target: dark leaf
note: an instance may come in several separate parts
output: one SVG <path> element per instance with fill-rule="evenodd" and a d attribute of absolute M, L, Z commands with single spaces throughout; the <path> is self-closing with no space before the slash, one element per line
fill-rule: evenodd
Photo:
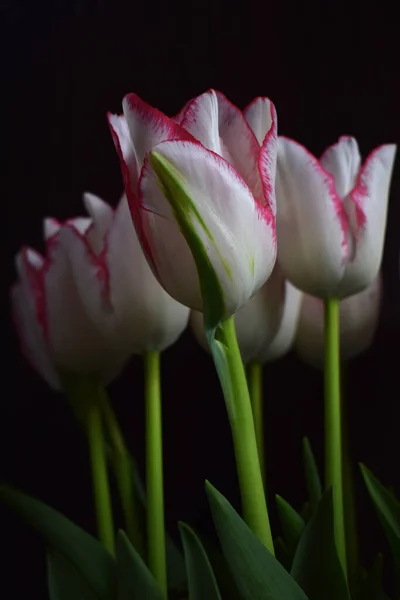
<path fill-rule="evenodd" d="M 96 539 L 76 525 L 56 510 L 37 500 L 21 492 L 1 484 L 0 489 L 0 498 L 5 502 L 22 517 L 43 537 L 46 544 L 49 548 L 54 550 L 81 575 L 88 585 L 95 597 L 101 600 L 114 600 L 115 596 L 116 577 L 115 562 L 113 558 Z"/>
<path fill-rule="evenodd" d="M 305 527 L 305 523 L 303 519 L 281 496 L 277 495 L 276 498 L 279 518 L 282 526 L 284 541 L 290 557 L 293 558 L 296 549 L 302 533 Z"/>
<path fill-rule="evenodd" d="M 293 577 L 307 594 L 310 600 L 350 600 L 347 584 L 337 552 L 334 536 L 333 507 L 332 489 L 329 489 L 324 495 L 318 506 L 316 513 L 310 520 L 305 529 L 298 545 L 291 571 Z"/>
<path fill-rule="evenodd" d="M 188 576 L 189 600 L 221 600 L 221 598 L 216 579 L 209 560 L 205 551 L 199 539 L 191 528 L 182 522 L 179 527 L 183 545 L 185 557 L 186 568 Z"/>
<path fill-rule="evenodd" d="M 224 555 L 243 600 L 306 600 L 307 596 L 305 594 L 283 567 L 252 532 L 226 499 L 212 486 L 212 485 L 207 482 L 206 487 L 215 525 L 218 533 Z"/>
<path fill-rule="evenodd" d="M 133 546 L 124 532 L 119 531 L 117 539 L 117 562 L 118 584 L 118 600 L 163 600 L 163 595 L 156 581 L 138 553 Z"/>
<path fill-rule="evenodd" d="M 309 500 L 312 514 L 315 512 L 322 496 L 322 487 L 317 465 L 311 446 L 309 439 L 306 437 L 303 438 L 303 460 Z"/>
<path fill-rule="evenodd" d="M 48 578 L 48 587 L 50 600 L 96 600 L 98 598 L 77 569 L 60 554 L 53 550 L 49 550 L 47 554 Z"/>

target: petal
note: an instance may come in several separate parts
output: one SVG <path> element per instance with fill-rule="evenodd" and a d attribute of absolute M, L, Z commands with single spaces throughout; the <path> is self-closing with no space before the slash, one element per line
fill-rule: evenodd
<path fill-rule="evenodd" d="M 139 163 L 130 135 L 128 124 L 124 115 L 114 115 L 108 112 L 107 117 L 112 137 L 120 160 L 123 179 L 126 193 L 129 201 L 134 201 L 137 194 L 137 189 L 140 172 Z"/>
<path fill-rule="evenodd" d="M 85 208 L 91 219 L 93 226 L 88 234 L 88 237 L 92 247 L 96 254 L 99 254 L 103 248 L 106 234 L 113 220 L 114 211 L 109 205 L 100 198 L 90 193 L 84 193 L 83 197 L 83 201 Z"/>
<path fill-rule="evenodd" d="M 276 335 L 282 318 L 285 292 L 285 283 L 279 270 L 275 268 L 270 278 L 252 298 L 235 315 L 236 334 L 242 358 L 245 363 L 258 362 L 263 363 L 265 354 L 267 349 Z M 201 346 L 209 352 L 209 346 L 204 330 L 203 314 L 196 311 L 191 311 L 191 327 L 195 337 Z"/>
<path fill-rule="evenodd" d="M 275 266 L 271 276 L 255 295 L 250 299 L 248 303 L 235 314 L 235 321 L 237 337 L 243 361 L 246 363 L 254 362 L 263 363 L 266 351 L 277 334 L 279 327 L 282 318 L 285 294 L 285 283 L 281 271 Z"/>
<path fill-rule="evenodd" d="M 196 143 L 176 141 L 159 144 L 151 153 L 143 169 L 140 184 L 141 206 L 145 235 L 152 250 L 157 276 L 166 290 L 177 300 L 194 309 L 201 310 L 202 304 L 199 281 L 199 277 L 208 310 L 213 303 L 213 321 L 231 314 L 244 305 L 269 276 L 275 261 L 276 251 L 274 221 L 269 209 L 258 204 L 245 183 L 229 164 L 220 157 Z"/>
<path fill-rule="evenodd" d="M 68 255 L 58 236 L 50 243 L 48 260 L 45 269 L 45 277 L 44 281 L 46 297 L 46 310 L 48 325 L 48 339 L 55 362 L 61 369 L 77 373 L 97 373 L 101 374 L 108 369 L 114 369 L 112 365 L 119 362 L 119 358 L 113 356 L 111 350 L 90 321 L 85 311 L 72 275 L 72 271 Z M 72 230 L 79 232 L 71 225 L 66 225 Z"/>
<path fill-rule="evenodd" d="M 49 217 L 51 218 L 45 218 L 43 221 L 43 231 L 44 239 L 47 240 L 54 236 L 55 235 L 57 235 L 61 227 L 61 224 L 57 219 Z"/>
<path fill-rule="evenodd" d="M 257 97 L 244 109 L 243 113 L 247 121 L 256 137 L 259 144 L 261 146 L 273 123 L 273 116 L 274 106 L 270 99 L 266 97 Z"/>
<path fill-rule="evenodd" d="M 264 138 L 262 144 L 259 157 L 259 168 L 260 172 L 264 198 L 265 202 L 269 205 L 273 214 L 276 215 L 276 191 L 275 193 L 276 183 L 277 153 L 277 117 L 275 108 L 272 102 L 269 101 L 270 117 L 271 125 Z"/>
<path fill-rule="evenodd" d="M 371 284 L 377 276 L 381 264 L 386 227 L 387 209 L 390 185 L 396 150 L 396 146 L 392 144 L 377 147 L 369 156 L 360 170 L 356 185 L 352 191 L 345 206 L 348 208 L 352 225 L 355 242 L 355 255 L 347 266 L 338 294 L 342 297 L 356 293 Z"/>
<path fill-rule="evenodd" d="M 293 140 L 280 137 L 278 141 L 278 157 L 276 187 L 277 199 L 277 233 L 279 261 L 286 278 L 299 289 L 317 296 L 325 297 L 335 294 L 344 272 L 349 250 L 347 238 L 348 227 L 347 216 L 334 188 L 333 177 L 322 168 L 317 159 L 302 146 Z"/>
<path fill-rule="evenodd" d="M 342 359 L 346 360 L 356 357 L 370 347 L 377 327 L 379 315 L 381 294 L 381 278 L 377 277 L 371 285 L 361 293 L 348 297 L 340 302 L 340 350 Z M 296 340 L 296 350 L 303 360 L 316 367 L 323 368 L 324 362 L 324 306 L 322 300 L 304 294 Z"/>
<path fill-rule="evenodd" d="M 192 100 L 186 110 L 182 126 L 188 131 L 207 148 L 220 155 L 232 165 L 243 178 L 255 196 L 261 199 L 262 191 L 258 163 L 260 149 L 256 139 L 242 112 L 221 93 L 214 90 L 211 90 Z"/>
<path fill-rule="evenodd" d="M 151 150 L 155 145 L 165 140 L 186 139 L 192 138 L 176 123 L 157 109 L 146 103 L 135 94 L 132 93 L 125 96 L 123 102 L 123 110 L 128 126 L 132 143 L 134 147 L 139 166 L 141 167 L 147 152 Z"/>
<path fill-rule="evenodd" d="M 280 358 L 290 351 L 293 345 L 296 335 L 301 305 L 302 293 L 287 281 L 285 283 L 285 299 L 282 319 L 279 326 L 278 332 L 261 357 L 261 362 L 270 362 Z"/>
<path fill-rule="evenodd" d="M 60 390 L 60 383 L 56 371 L 50 357 L 42 328 L 38 322 L 36 317 L 35 308 L 31 298 L 25 292 L 24 287 L 20 284 L 15 284 L 11 290 L 11 296 L 12 312 L 21 345 L 22 352 L 33 367 L 43 379 L 47 382 L 50 387 Z"/>
<path fill-rule="evenodd" d="M 354 187 L 359 171 L 361 162 L 361 158 L 357 142 L 354 137 L 342 136 L 337 143 L 327 148 L 320 159 L 320 163 L 326 171 L 332 174 L 334 178 L 336 191 L 339 197 L 344 199 Z"/>

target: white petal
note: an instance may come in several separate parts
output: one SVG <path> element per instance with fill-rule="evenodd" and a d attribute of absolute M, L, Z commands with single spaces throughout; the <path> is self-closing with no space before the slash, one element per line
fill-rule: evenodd
<path fill-rule="evenodd" d="M 267 133 L 268 133 L 272 125 L 271 108 L 272 103 L 267 97 L 256 97 L 244 110 L 244 115 L 256 137 L 258 142 L 261 146 Z"/>
<path fill-rule="evenodd" d="M 41 271 L 44 263 L 43 258 L 31 249 L 22 251 L 17 257 L 16 261 L 21 281 L 13 286 L 11 293 L 12 310 L 23 353 L 36 371 L 53 389 L 60 389 L 60 383 L 55 369 L 51 359 L 45 337 L 46 331 L 46 325 L 43 321 L 43 311 L 44 307 Z"/>
<path fill-rule="evenodd" d="M 222 94 L 214 90 L 210 90 L 191 101 L 186 109 L 182 125 L 189 132 L 207 148 L 220 155 L 232 165 L 243 178 L 257 199 L 262 197 L 262 189 L 258 164 L 260 149 L 255 136 L 245 119 L 243 113 Z"/>
<path fill-rule="evenodd" d="M 186 327 L 189 315 L 189 309 L 175 301 L 162 287 L 155 277 L 144 255 L 134 228 L 126 198 L 120 201 L 108 239 L 106 258 L 110 281 L 110 299 L 113 310 L 112 317 L 116 342 L 129 351 L 142 352 L 152 350 L 161 351 L 175 342 Z"/>
<path fill-rule="evenodd" d="M 370 285 L 377 276 L 381 264 L 386 227 L 387 209 L 390 185 L 396 150 L 396 146 L 391 144 L 378 147 L 372 152 L 360 170 L 358 181 L 349 198 L 349 204 L 353 204 L 353 217 L 351 221 L 353 225 L 353 233 L 355 241 L 355 255 L 348 264 L 338 292 L 340 298 L 356 293 Z"/>
<path fill-rule="evenodd" d="M 114 211 L 109 205 L 96 195 L 89 193 L 84 193 L 83 198 L 83 202 L 86 210 L 92 220 L 93 226 L 88 234 L 91 244 L 96 254 L 99 254 L 103 248 L 106 234 L 112 222 Z"/>
<path fill-rule="evenodd" d="M 182 139 L 186 139 L 190 137 L 180 126 L 171 119 L 155 108 L 146 103 L 135 94 L 131 93 L 124 97 L 123 104 L 123 110 L 129 130 L 131 139 L 137 159 L 139 167 L 141 169 L 146 154 L 157 144 L 165 140 Z"/>
<path fill-rule="evenodd" d="M 286 277 L 293 285 L 305 292 L 324 297 L 335 294 L 344 272 L 349 250 L 347 236 L 347 218 L 340 200 L 336 194 L 332 176 L 323 170 L 316 158 L 303 147 L 292 140 L 280 137 L 278 141 L 278 159 L 276 185 L 277 201 L 277 234 L 279 261 Z"/>
<path fill-rule="evenodd" d="M 285 295 L 285 283 L 280 270 L 276 266 L 269 279 L 254 296 L 250 299 L 248 303 L 235 314 L 235 321 L 237 337 L 243 361 L 246 363 L 254 362 L 263 363 L 265 354 L 272 341 L 276 337 L 283 314 L 284 301 Z"/>
<path fill-rule="evenodd" d="M 270 278 L 245 306 L 238 310 L 234 317 L 237 337 L 242 359 L 246 363 L 254 362 L 263 363 L 265 354 L 267 349 L 276 335 L 282 318 L 285 292 L 285 284 L 281 273 L 275 268 Z M 196 311 L 191 311 L 191 327 L 196 339 L 203 348 L 209 351 L 209 346 L 204 331 L 203 314 Z"/>
<path fill-rule="evenodd" d="M 226 316 L 232 314 L 249 300 L 256 290 L 260 288 L 272 271 L 276 256 L 273 218 L 268 209 L 258 204 L 241 178 L 224 160 L 194 142 L 163 142 L 156 147 L 154 157 L 163 161 L 179 180 L 186 194 L 187 204 L 175 208 L 187 221 L 190 231 L 196 238 L 218 280 L 222 290 Z M 140 187 L 142 206 L 142 226 L 152 252 L 152 261 L 155 266 L 157 276 L 167 291 L 180 302 L 194 309 L 202 310 L 202 302 L 195 263 L 184 237 L 180 231 L 172 209 L 150 160 L 143 169 Z"/>
<path fill-rule="evenodd" d="M 342 136 L 337 143 L 327 148 L 321 157 L 320 162 L 324 169 L 333 175 L 334 178 L 336 191 L 340 198 L 344 199 L 354 187 L 359 171 L 361 162 L 361 158 L 357 142 L 354 137 Z"/>
<path fill-rule="evenodd" d="M 115 115 L 108 113 L 108 120 L 113 140 L 120 159 L 123 178 L 126 191 L 132 197 L 136 196 L 140 171 L 139 162 L 132 142 L 128 125 L 124 115 Z"/>
<path fill-rule="evenodd" d="M 346 360 L 356 357 L 370 347 L 377 327 L 379 314 L 381 293 L 381 281 L 379 276 L 369 287 L 362 292 L 342 300 L 340 304 L 340 350 L 342 359 Z M 301 310 L 296 341 L 296 349 L 299 355 L 307 362 L 314 366 L 323 368 L 324 362 L 324 306 L 321 300 L 304 294 Z"/>
<path fill-rule="evenodd" d="M 261 357 L 261 362 L 269 362 L 280 358 L 286 354 L 292 348 L 296 335 L 301 305 L 302 293 L 296 288 L 286 281 L 285 286 L 285 299 L 282 319 L 277 333 Z"/>
<path fill-rule="evenodd" d="M 119 357 L 115 357 L 107 344 L 88 318 L 81 301 L 73 278 L 71 266 L 65 249 L 58 238 L 53 238 L 48 248 L 49 257 L 45 272 L 46 311 L 47 315 L 49 343 L 55 363 L 62 369 L 76 373 L 84 372 L 88 373 L 92 372 L 101 374 L 109 369 L 113 370 L 113 364 L 120 362 Z"/>
<path fill-rule="evenodd" d="M 44 239 L 47 240 L 52 237 L 58 233 L 61 227 L 61 223 L 56 219 L 52 218 L 45 218 L 43 221 L 43 231 Z"/>

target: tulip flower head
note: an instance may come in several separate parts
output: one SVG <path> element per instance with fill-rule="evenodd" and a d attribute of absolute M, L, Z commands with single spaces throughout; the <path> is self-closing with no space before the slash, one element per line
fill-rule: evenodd
<path fill-rule="evenodd" d="M 238 310 L 235 316 L 236 333 L 241 354 L 244 364 L 255 363 L 263 364 L 280 358 L 290 350 L 295 338 L 302 294 L 288 282 L 284 280 L 280 268 L 276 265 L 270 278 L 245 306 Z M 204 330 L 203 314 L 192 310 L 191 317 L 192 330 L 197 340 L 202 347 L 209 351 L 209 345 Z"/>
<path fill-rule="evenodd" d="M 145 254 L 157 278 L 169 294 L 188 307 L 205 312 L 210 327 L 231 315 L 247 302 L 269 277 L 276 257 L 274 206 L 274 186 L 276 155 L 276 116 L 274 106 L 269 102 L 270 127 L 261 146 L 240 111 L 221 94 L 212 90 L 189 102 L 175 119 L 170 119 L 132 94 L 125 97 L 123 104 L 124 116 L 110 116 L 109 120 L 116 146 L 120 156 L 126 191 L 134 223 Z"/>
<path fill-rule="evenodd" d="M 11 289 L 12 310 L 23 351 L 34 368 L 53 389 L 61 389 L 59 371 L 76 374 L 95 375 L 106 383 L 118 374 L 126 359 L 126 355 L 113 351 L 92 324 L 85 311 L 76 288 L 67 254 L 60 241 L 61 224 L 53 219 L 46 219 L 44 225 L 47 248 L 47 256 L 43 256 L 31 248 L 23 248 L 15 259 L 19 280 Z M 68 222 L 68 226 L 83 234 L 89 230 L 90 219 L 74 219 Z"/>
<path fill-rule="evenodd" d="M 342 300 L 340 304 L 340 352 L 342 360 L 348 360 L 357 356 L 368 349 L 372 343 L 378 323 L 380 304 L 382 289 L 381 277 L 379 275 L 370 286 L 361 292 Z M 315 367 L 323 368 L 324 364 L 324 309 L 322 300 L 304 293 L 302 302 L 295 344 L 296 351 L 303 360 Z"/>
<path fill-rule="evenodd" d="M 84 204 L 91 218 L 91 227 L 83 233 L 73 226 L 64 227 L 60 237 L 69 256 L 76 285 L 88 315 L 97 329 L 113 348 L 128 354 L 163 350 L 175 342 L 186 327 L 189 316 L 188 308 L 180 304 L 165 292 L 153 274 L 144 255 L 135 231 L 125 195 L 121 199 L 115 211 L 101 199 L 91 194 L 84 194 Z"/>
<path fill-rule="evenodd" d="M 393 144 L 382 145 L 373 150 L 362 166 L 357 141 L 351 137 L 341 137 L 338 142 L 327 149 L 319 160 L 295 141 L 281 137 L 278 141 L 278 158 L 276 188 L 278 202 L 277 221 L 277 234 L 280 263 L 287 278 L 297 287 L 307 293 L 321 298 L 350 296 L 368 287 L 377 277 L 381 262 L 385 230 L 389 189 L 396 148 Z"/>

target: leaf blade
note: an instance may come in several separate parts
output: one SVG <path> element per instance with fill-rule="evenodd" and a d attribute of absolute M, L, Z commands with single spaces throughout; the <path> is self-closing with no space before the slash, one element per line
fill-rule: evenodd
<path fill-rule="evenodd" d="M 189 600 L 221 600 L 221 597 L 212 567 L 203 546 L 193 530 L 186 524 L 180 522 L 179 527 L 183 545 L 188 576 L 189 592 Z"/>

